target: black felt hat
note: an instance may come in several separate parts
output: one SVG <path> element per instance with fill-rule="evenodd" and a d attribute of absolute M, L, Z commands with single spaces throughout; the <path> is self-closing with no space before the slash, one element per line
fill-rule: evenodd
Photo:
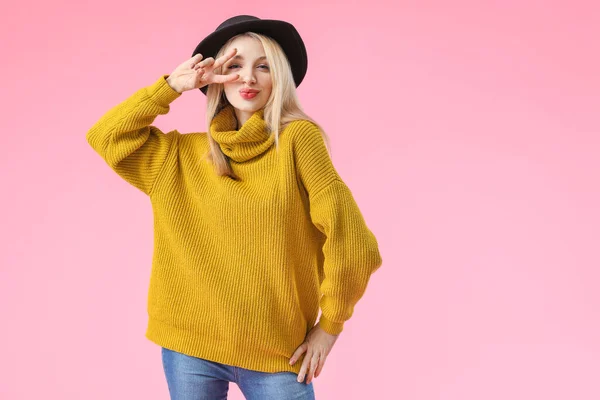
<path fill-rule="evenodd" d="M 196 47 L 191 57 L 199 53 L 202 54 L 202 60 L 211 57 L 215 57 L 219 49 L 232 37 L 238 34 L 250 31 L 268 36 L 277 41 L 285 53 L 290 63 L 296 87 L 300 85 L 307 71 L 307 55 L 304 43 L 298 32 L 293 25 L 285 21 L 278 20 L 262 19 L 254 16 L 246 15 L 239 15 L 227 19 L 218 26 L 215 31 L 203 39 Z M 208 88 L 208 84 L 199 89 L 206 95 Z"/>

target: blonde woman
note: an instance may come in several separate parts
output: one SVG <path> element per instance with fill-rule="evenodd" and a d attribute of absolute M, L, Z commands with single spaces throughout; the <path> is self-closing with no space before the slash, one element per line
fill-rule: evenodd
<path fill-rule="evenodd" d="M 351 193 L 332 164 L 324 130 L 303 111 L 295 91 L 307 72 L 307 57 L 304 44 L 296 29 L 288 22 L 241 15 L 226 20 L 197 46 L 190 59 L 108 111 L 87 133 L 87 141 L 120 176 L 150 197 L 154 215 L 154 250 L 148 297 L 148 326 L 145 337 L 161 347 L 163 365 L 171 399 L 226 399 L 230 382 L 236 382 L 246 399 L 315 399 L 312 380 L 322 372 L 329 353 L 367 287 L 371 274 L 383 264 L 376 239 L 367 225 Z M 207 97 L 207 131 L 183 134 L 176 130 L 163 132 L 151 124 L 158 115 L 168 113 L 172 102 L 191 89 L 200 89 Z"/>

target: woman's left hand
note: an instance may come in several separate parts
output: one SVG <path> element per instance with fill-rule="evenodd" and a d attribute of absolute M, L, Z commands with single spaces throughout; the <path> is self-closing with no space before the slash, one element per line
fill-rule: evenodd
<path fill-rule="evenodd" d="M 308 332 L 305 340 L 297 349 L 290 360 L 290 365 L 292 365 L 298 360 L 302 353 L 306 352 L 304 357 L 302 366 L 298 375 L 298 382 L 304 381 L 305 376 L 309 375 L 306 384 L 310 384 L 313 377 L 318 377 L 322 370 L 326 359 L 339 335 L 333 335 L 326 332 L 317 324 Z"/>

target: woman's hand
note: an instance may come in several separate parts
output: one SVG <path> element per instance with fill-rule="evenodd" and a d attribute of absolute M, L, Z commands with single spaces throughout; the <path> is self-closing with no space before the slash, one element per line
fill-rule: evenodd
<path fill-rule="evenodd" d="M 216 60 L 212 57 L 202 60 L 202 55 L 198 54 L 187 60 L 178 66 L 167 78 L 168 84 L 176 91 L 181 93 L 187 90 L 196 89 L 200 88 L 212 83 L 223 83 L 237 80 L 240 74 L 230 74 L 226 75 L 214 73 L 214 70 L 225 63 L 237 53 L 237 49 L 232 49 Z"/>
<path fill-rule="evenodd" d="M 318 377 L 322 370 L 326 359 L 339 335 L 332 335 L 326 332 L 317 324 L 309 331 L 304 342 L 297 348 L 290 361 L 290 365 L 293 365 L 302 353 L 306 352 L 301 369 L 298 376 L 298 382 L 304 381 L 305 376 L 308 375 L 308 379 L 306 383 L 309 384 L 313 377 Z"/>

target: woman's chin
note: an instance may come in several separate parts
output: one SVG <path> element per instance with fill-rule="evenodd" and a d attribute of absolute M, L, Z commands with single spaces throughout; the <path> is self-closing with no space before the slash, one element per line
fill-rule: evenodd
<path fill-rule="evenodd" d="M 241 111 L 250 112 L 254 112 L 264 107 L 265 103 L 266 102 L 260 102 L 250 101 L 243 99 L 237 99 L 233 102 L 229 102 L 237 109 Z"/>

